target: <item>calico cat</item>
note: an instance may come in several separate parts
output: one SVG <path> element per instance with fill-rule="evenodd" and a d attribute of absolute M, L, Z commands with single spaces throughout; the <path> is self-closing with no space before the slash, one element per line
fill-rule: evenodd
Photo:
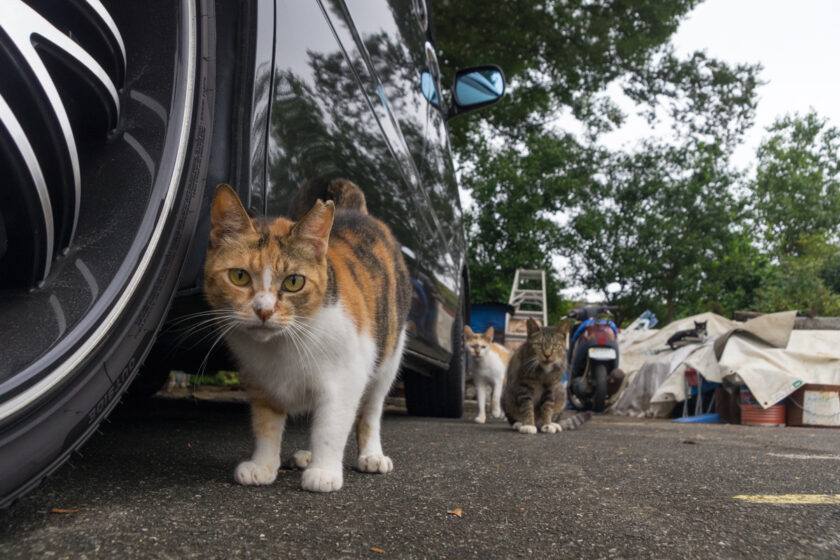
<path fill-rule="evenodd" d="M 405 339 L 404 327 L 412 291 L 399 245 L 385 224 L 367 215 L 364 204 L 337 209 L 335 202 L 317 200 L 296 222 L 281 217 L 272 221 L 249 217 L 232 187 L 220 184 L 212 201 L 210 242 L 205 267 L 205 294 L 220 319 L 225 339 L 239 365 L 241 379 L 250 396 L 255 447 L 252 457 L 236 466 L 234 478 L 243 485 L 270 485 L 277 476 L 283 432 L 287 415 L 312 413 L 311 450 L 295 453 L 295 462 L 304 469 L 300 485 L 306 490 L 324 492 L 339 490 L 343 484 L 342 461 L 344 448 L 355 419 L 358 448 L 357 467 L 361 472 L 386 473 L 393 469 L 392 460 L 383 454 L 380 439 L 380 425 L 383 402 L 398 370 Z"/>
<path fill-rule="evenodd" d="M 482 334 L 475 334 L 469 326 L 464 326 L 464 342 L 472 357 L 472 373 L 475 386 L 478 409 L 478 413 L 474 420 L 478 423 L 484 423 L 486 419 L 486 397 L 491 390 L 491 413 L 493 417 L 500 419 L 503 415 L 500 403 L 502 390 L 506 368 L 510 359 L 510 352 L 503 346 L 493 342 L 494 328 L 490 327 Z"/>
<path fill-rule="evenodd" d="M 695 327 L 692 329 L 681 330 L 676 332 L 667 340 L 666 344 L 674 351 L 677 347 L 676 343 L 688 340 L 689 341 L 701 341 L 705 338 L 706 334 L 707 321 L 697 322 L 699 321 L 694 321 Z"/>
<path fill-rule="evenodd" d="M 534 319 L 527 319 L 527 339 L 515 352 L 508 366 L 506 382 L 502 397 L 502 407 L 507 418 L 514 428 L 522 433 L 535 434 L 539 428 L 541 432 L 552 433 L 562 431 L 562 426 L 554 421 L 557 412 L 565 408 L 566 391 L 563 384 L 566 356 L 566 338 L 569 328 L 569 322 L 558 326 L 541 327 Z"/>

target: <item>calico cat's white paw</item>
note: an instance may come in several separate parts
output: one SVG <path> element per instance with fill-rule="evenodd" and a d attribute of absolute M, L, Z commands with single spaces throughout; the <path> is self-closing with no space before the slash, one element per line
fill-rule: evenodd
<path fill-rule="evenodd" d="M 362 472 L 373 473 L 380 473 L 384 474 L 393 471 L 393 462 L 389 457 L 382 455 L 367 455 L 358 457 L 357 466 L 358 470 Z"/>
<path fill-rule="evenodd" d="M 532 425 L 521 425 L 517 428 L 519 432 L 525 434 L 536 434 L 537 430 L 536 426 Z"/>
<path fill-rule="evenodd" d="M 512 429 L 518 431 L 522 424 L 521 422 L 517 421 L 512 424 Z"/>
<path fill-rule="evenodd" d="M 558 433 L 562 431 L 562 427 L 556 423 L 548 423 L 541 426 L 540 430 L 544 433 Z"/>
<path fill-rule="evenodd" d="M 497 409 L 499 410 L 493 410 L 492 412 L 492 416 L 495 418 L 502 418 L 505 416 L 504 415 L 501 409 Z"/>
<path fill-rule="evenodd" d="M 311 461 L 312 456 L 311 451 L 307 450 L 300 450 L 294 453 L 293 458 L 294 465 L 299 468 L 304 469 L 308 467 Z"/>
<path fill-rule="evenodd" d="M 236 467 L 234 475 L 235 479 L 239 484 L 246 485 L 267 485 L 272 483 L 276 480 L 277 474 L 277 468 L 271 468 L 267 466 L 258 464 L 252 461 L 244 461 Z"/>
<path fill-rule="evenodd" d="M 331 492 L 339 490 L 342 486 L 343 482 L 343 476 L 341 470 L 332 470 L 317 468 L 309 468 L 302 473 L 301 486 L 304 490 L 315 492 Z"/>
<path fill-rule="evenodd" d="M 474 422 L 481 424 L 485 423 L 486 419 L 486 416 L 482 415 L 474 418 Z"/>

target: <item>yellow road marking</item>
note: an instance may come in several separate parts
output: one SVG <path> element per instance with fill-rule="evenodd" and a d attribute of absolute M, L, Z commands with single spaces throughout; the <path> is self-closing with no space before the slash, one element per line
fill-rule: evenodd
<path fill-rule="evenodd" d="M 780 495 L 740 495 L 734 496 L 734 499 L 742 500 L 753 503 L 774 504 L 829 504 L 840 505 L 840 494 L 831 495 L 829 494 L 784 494 Z"/>

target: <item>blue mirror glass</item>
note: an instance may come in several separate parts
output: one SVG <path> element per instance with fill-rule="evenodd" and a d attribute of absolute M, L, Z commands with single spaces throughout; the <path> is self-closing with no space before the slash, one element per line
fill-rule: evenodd
<path fill-rule="evenodd" d="M 490 103 L 499 99 L 504 94 L 505 84 L 502 73 L 497 69 L 480 69 L 465 73 L 457 77 L 454 90 L 455 100 L 460 107 L 468 107 Z"/>
<path fill-rule="evenodd" d="M 440 107 L 437 87 L 435 81 L 430 72 L 424 71 L 421 76 L 421 87 L 423 95 L 430 103 L 436 107 Z"/>

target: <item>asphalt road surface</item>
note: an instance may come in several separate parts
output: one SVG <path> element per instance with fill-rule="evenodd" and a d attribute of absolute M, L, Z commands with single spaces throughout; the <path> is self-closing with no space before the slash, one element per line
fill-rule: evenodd
<path fill-rule="evenodd" d="M 284 468 L 270 487 L 236 486 L 232 474 L 237 461 L 250 455 L 249 417 L 245 404 L 155 398 L 145 412 L 123 410 L 67 465 L 0 516 L 0 558 L 296 558 L 825 558 L 840 558 L 840 430 L 680 424 L 599 416 L 575 432 L 529 435 L 516 434 L 500 419 L 479 426 L 466 418 L 455 420 L 415 418 L 392 406 L 386 413 L 383 430 L 384 450 L 394 459 L 395 471 L 387 475 L 361 474 L 349 468 L 355 443 L 348 445 L 344 489 L 334 494 L 312 494 L 299 489 L 300 471 Z M 284 443 L 283 460 L 306 444 L 306 420 L 292 423 Z"/>

